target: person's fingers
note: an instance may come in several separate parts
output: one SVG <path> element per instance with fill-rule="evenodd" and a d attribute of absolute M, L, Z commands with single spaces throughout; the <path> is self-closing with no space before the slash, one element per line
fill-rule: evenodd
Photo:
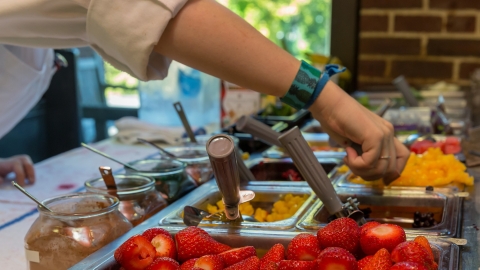
<path fill-rule="evenodd" d="M 34 168 L 33 163 L 30 157 L 25 155 L 20 157 L 21 160 L 23 165 L 25 174 L 26 174 L 26 178 L 28 179 L 30 184 L 33 184 L 35 181 L 35 172 Z"/>
<path fill-rule="evenodd" d="M 16 176 L 16 180 L 19 185 L 24 186 L 25 184 L 25 175 L 23 165 L 21 161 L 19 160 L 15 160 L 13 164 L 13 172 L 14 172 Z"/>
<path fill-rule="evenodd" d="M 394 143 L 396 150 L 397 155 L 396 160 L 396 168 L 399 175 L 402 173 L 410 156 L 410 152 L 407 147 L 396 138 L 394 138 Z"/>

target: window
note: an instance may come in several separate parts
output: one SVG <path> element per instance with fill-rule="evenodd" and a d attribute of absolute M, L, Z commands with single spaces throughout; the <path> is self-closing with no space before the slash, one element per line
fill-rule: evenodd
<path fill-rule="evenodd" d="M 297 58 L 305 59 L 305 53 L 313 53 L 326 55 L 330 55 L 330 36 L 331 14 L 331 0 L 264 0 L 260 1 L 250 0 L 220 0 L 218 1 L 247 21 L 264 35 L 281 47 L 288 51 Z"/>

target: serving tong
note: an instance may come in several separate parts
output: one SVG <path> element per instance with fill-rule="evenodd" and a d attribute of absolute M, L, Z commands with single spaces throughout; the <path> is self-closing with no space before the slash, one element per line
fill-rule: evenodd
<path fill-rule="evenodd" d="M 257 137 L 264 142 L 284 148 L 292 159 L 298 170 L 317 196 L 323 203 L 329 213 L 337 218 L 344 217 L 349 217 L 353 219 L 360 225 L 366 223 L 363 212 L 358 209 L 359 203 L 356 198 L 348 198 L 345 204 L 341 201 L 324 169 L 318 161 L 310 147 L 297 126 L 281 134 L 273 130 L 268 126 L 250 117 L 244 116 L 237 121 L 237 128 L 243 132 L 247 132 Z"/>
<path fill-rule="evenodd" d="M 255 197 L 255 192 L 248 190 L 240 190 L 240 177 L 237 153 L 233 140 L 227 135 L 220 134 L 210 138 L 206 145 L 206 149 L 210 160 L 217 185 L 222 196 L 222 200 L 225 206 L 224 211 L 211 214 L 203 210 L 190 206 L 184 207 L 184 213 L 183 220 L 186 225 L 193 226 L 197 225 L 205 218 L 224 221 L 239 222 L 243 221 L 244 217 L 250 220 L 254 220 L 253 218 L 241 215 L 239 209 L 240 204 L 250 201 Z"/>

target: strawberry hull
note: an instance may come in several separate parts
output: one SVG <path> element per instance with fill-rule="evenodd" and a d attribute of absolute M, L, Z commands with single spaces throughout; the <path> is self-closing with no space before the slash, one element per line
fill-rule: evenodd
<path fill-rule="evenodd" d="M 221 243 L 226 244 L 232 247 L 254 246 L 257 251 L 257 255 L 261 258 L 271 247 L 277 243 L 283 244 L 286 248 L 291 240 L 299 233 L 295 232 L 283 232 L 252 231 L 242 230 L 229 233 L 225 231 L 214 230 L 207 230 L 212 237 Z M 429 240 L 435 259 L 439 266 L 438 270 L 454 270 L 458 269 L 459 259 L 459 247 L 451 242 L 437 238 Z M 113 257 L 113 252 L 125 239 L 122 237 L 98 252 L 89 257 L 72 268 L 72 270 L 89 269 L 105 270 L 110 269 L 115 270 L 120 268 Z M 165 227 L 174 236 L 179 230 L 183 229 L 183 227 Z M 408 237 L 407 240 L 413 240 L 413 237 Z"/>

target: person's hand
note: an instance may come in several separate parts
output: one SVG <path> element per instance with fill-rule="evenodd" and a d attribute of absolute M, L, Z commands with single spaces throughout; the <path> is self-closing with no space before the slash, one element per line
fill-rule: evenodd
<path fill-rule="evenodd" d="M 24 186 L 26 183 L 25 179 L 28 179 L 29 183 L 32 184 L 35 182 L 35 173 L 32 161 L 29 156 L 25 155 L 18 155 L 5 159 L 0 159 L 0 182 L 3 182 L 5 178 L 9 173 L 14 172 L 16 176 L 16 180 L 19 185 Z"/>
<path fill-rule="evenodd" d="M 344 161 L 354 174 L 358 175 L 367 180 L 373 180 L 383 178 L 385 182 L 389 183 L 399 177 L 405 166 L 409 156 L 409 150 L 400 142 L 394 137 L 393 126 L 389 122 L 378 116 L 364 107 L 333 83 L 329 82 L 310 109 L 314 117 L 320 122 L 323 129 L 338 143 L 343 146 L 347 145 L 348 139 L 362 146 L 363 153 L 360 157 L 352 147 L 346 147 L 347 155 L 344 159 Z"/>

